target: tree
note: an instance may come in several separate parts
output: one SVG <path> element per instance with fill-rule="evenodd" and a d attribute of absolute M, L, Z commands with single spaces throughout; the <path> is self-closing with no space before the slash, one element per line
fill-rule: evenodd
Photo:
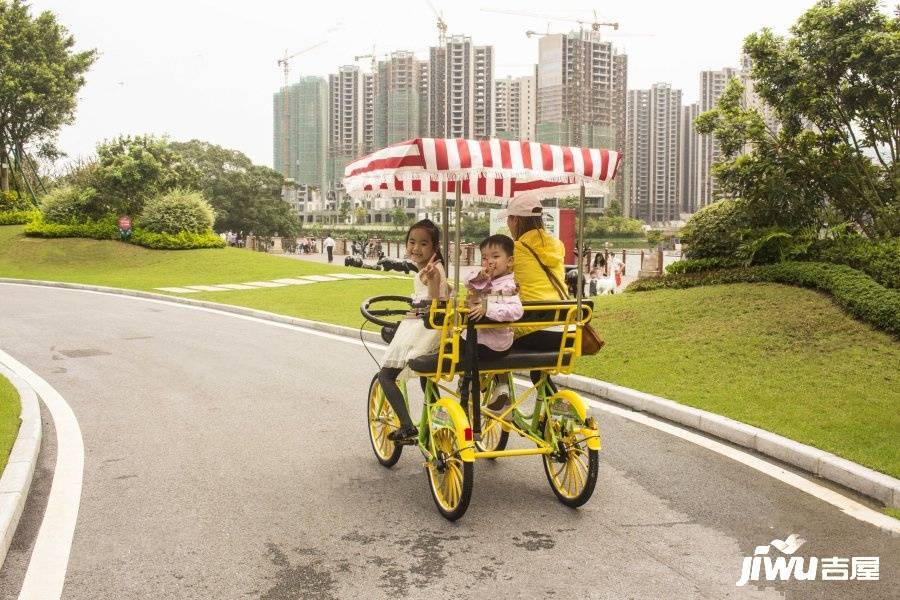
<path fill-rule="evenodd" d="M 165 193 L 184 183 L 188 183 L 195 176 L 189 165 L 184 164 L 182 156 L 173 149 L 166 138 L 158 138 L 151 135 L 123 136 L 102 142 L 97 147 L 97 162 L 92 174 L 93 187 L 98 191 L 96 197 L 99 204 L 95 208 L 96 216 L 102 216 L 111 212 L 133 215 L 140 213 L 146 200 L 157 195 Z"/>
<path fill-rule="evenodd" d="M 367 209 L 364 205 L 360 205 L 355 208 L 354 212 L 355 224 L 365 224 L 368 213 Z"/>
<path fill-rule="evenodd" d="M 402 206 L 398 206 L 393 209 L 391 214 L 392 218 L 392 223 L 396 228 L 400 229 L 405 228 L 409 220 L 406 212 Z"/>
<path fill-rule="evenodd" d="M 342 224 L 346 224 L 350 214 L 351 204 L 349 200 L 345 199 L 340 202 L 339 211 L 339 222 Z"/>
<path fill-rule="evenodd" d="M 181 156 L 180 167 L 182 186 L 201 191 L 216 211 L 215 230 L 220 231 L 257 231 L 261 226 L 254 215 L 271 214 L 255 205 L 262 203 L 266 204 L 275 202 L 285 204 L 281 197 L 284 180 L 282 175 L 270 168 L 256 165 L 243 153 L 198 140 L 193 140 L 186 142 L 173 142 L 169 146 Z"/>
<path fill-rule="evenodd" d="M 900 145 L 900 15 L 890 16 L 880 11 L 877 0 L 820 0 L 797 21 L 786 38 L 765 29 L 746 38 L 743 49 L 753 61 L 752 77 L 756 93 L 772 107 L 782 126 L 779 132 L 766 131 L 758 114 L 739 108 L 734 85 L 711 114 L 702 114 L 697 123 L 698 131 L 714 134 L 729 157 L 715 170 L 726 191 L 746 199 L 753 218 L 768 215 L 771 222 L 786 208 L 795 227 L 830 205 L 872 237 L 900 235 L 900 167 L 896 164 Z M 735 156 L 744 143 L 753 147 L 749 155 Z"/>
<path fill-rule="evenodd" d="M 54 159 L 59 153 L 54 144 L 59 127 L 73 122 L 78 90 L 84 85 L 84 74 L 98 57 L 94 49 L 76 53 L 72 51 L 76 41 L 48 10 L 35 17 L 30 16 L 28 5 L 19 0 L 0 0 L 0 164 L 7 164 L 9 149 L 35 148 L 38 155 Z M 8 172 L 0 168 L 0 190 L 7 191 L 9 186 Z"/>
<path fill-rule="evenodd" d="M 823 217 L 827 194 L 817 182 L 823 159 L 816 149 L 815 133 L 807 131 L 791 133 L 784 129 L 777 131 L 768 130 L 762 117 L 755 109 L 743 107 L 744 87 L 734 78 L 728 85 L 714 108 L 698 117 L 695 124 L 699 132 L 714 135 L 727 159 L 714 164 L 712 171 L 726 195 L 743 199 L 733 207 L 742 213 L 743 226 L 747 228 L 777 226 L 788 228 L 802 227 L 819 222 Z M 741 153 L 748 145 L 751 151 Z"/>
<path fill-rule="evenodd" d="M 610 217 L 623 217 L 622 204 L 616 199 L 611 199 L 604 213 L 605 216 Z"/>

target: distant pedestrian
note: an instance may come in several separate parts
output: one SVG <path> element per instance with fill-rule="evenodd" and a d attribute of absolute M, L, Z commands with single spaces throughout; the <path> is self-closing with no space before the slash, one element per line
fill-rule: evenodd
<path fill-rule="evenodd" d="M 615 280 L 616 289 L 622 285 L 622 279 L 625 269 L 625 264 L 619 259 L 617 255 L 614 254 L 610 255 L 609 265 L 611 273 Z"/>
<path fill-rule="evenodd" d="M 336 243 L 334 239 L 329 234 L 324 241 L 323 245 L 326 250 L 328 259 L 328 263 L 333 263 L 333 250 Z"/>

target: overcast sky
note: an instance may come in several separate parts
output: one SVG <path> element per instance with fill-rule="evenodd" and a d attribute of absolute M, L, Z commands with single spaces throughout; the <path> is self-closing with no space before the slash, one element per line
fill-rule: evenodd
<path fill-rule="evenodd" d="M 283 74 L 276 61 L 286 49 L 293 53 L 320 42 L 327 43 L 291 61 L 291 76 L 326 75 L 375 47 L 378 54 L 407 49 L 424 57 L 437 40 L 436 20 L 427 0 L 293 2 L 268 0 L 229 3 L 218 0 L 157 0 L 151 3 L 116 0 L 32 0 L 32 11 L 52 10 L 75 37 L 78 49 L 95 48 L 101 52 L 82 89 L 75 123 L 61 131 L 60 146 L 71 157 L 91 153 L 97 141 L 124 133 L 166 134 L 177 140 L 197 138 L 245 152 L 256 163 L 272 166 L 272 94 L 282 85 Z M 783 34 L 814 0 L 758 0 L 750 3 L 727 0 L 638 0 L 614 3 L 554 2 L 531 0 L 484 0 L 480 2 L 432 0 L 448 24 L 449 34 L 466 34 L 478 45 L 494 44 L 496 76 L 527 74 L 537 59 L 537 39 L 525 37 L 525 30 L 563 32 L 578 24 L 537 18 L 482 12 L 484 8 L 590 20 L 596 7 L 601 21 L 619 21 L 621 36 L 611 37 L 629 56 L 629 89 L 644 88 L 655 82 L 668 82 L 683 90 L 685 103 L 697 100 L 699 70 L 738 65 L 741 42 L 746 35 L 767 26 Z"/>

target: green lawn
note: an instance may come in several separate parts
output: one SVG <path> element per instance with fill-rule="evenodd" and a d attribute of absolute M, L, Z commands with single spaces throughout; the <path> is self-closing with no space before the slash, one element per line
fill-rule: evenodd
<path fill-rule="evenodd" d="M 8 380 L 0 375 L 0 473 L 2 473 L 7 463 L 8 458 L 18 432 L 21 407 L 17 391 Z"/>
<path fill-rule="evenodd" d="M 119 242 L 69 238 L 50 240 L 26 237 L 22 234 L 23 226 L 0 226 L 0 276 L 84 283 L 125 288 L 148 290 L 155 288 L 197 284 L 237 283 L 313 274 L 325 274 L 344 270 L 341 257 L 332 265 L 290 259 L 236 248 L 170 251 L 152 250 Z M 348 272 L 372 272 L 359 269 L 349 269 Z"/>
<path fill-rule="evenodd" d="M 578 372 L 721 414 L 834 453 L 896 477 L 900 477 L 900 369 L 900 343 L 847 316 L 824 295 L 810 290 L 772 284 L 740 284 L 611 296 L 597 300 L 595 325 L 608 342 L 599 355 L 583 359 Z M 21 227 L 0 227 L 0 276 L 61 280 L 140 289 L 193 284 L 237 282 L 340 271 L 346 268 L 264 255 L 243 250 L 153 251 L 113 242 L 26 239 L 20 236 Z M 355 327 L 362 321 L 357 307 L 365 297 L 382 294 L 409 294 L 411 282 L 392 279 L 347 281 L 244 291 L 200 293 L 189 296 Z"/>

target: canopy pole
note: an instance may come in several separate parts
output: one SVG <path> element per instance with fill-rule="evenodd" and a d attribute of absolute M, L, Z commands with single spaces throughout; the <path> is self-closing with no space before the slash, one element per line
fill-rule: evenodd
<path fill-rule="evenodd" d="M 445 260 L 449 262 L 449 208 L 447 202 L 447 181 L 441 181 L 441 202 L 442 240 L 442 253 Z M 449 263 L 444 267 L 449 268 Z"/>
<path fill-rule="evenodd" d="M 585 196 L 585 187 L 583 182 L 580 186 L 579 197 L 578 231 L 576 244 L 577 248 L 577 292 L 576 296 L 577 300 L 577 310 L 576 314 L 580 319 L 584 287 L 583 283 L 584 279 L 584 275 L 583 271 L 584 265 L 584 241 L 583 236 L 584 232 Z"/>
<path fill-rule="evenodd" d="M 460 264 L 461 260 L 460 236 L 461 222 L 461 181 L 457 181 L 455 185 L 455 231 L 454 236 L 455 240 L 454 257 L 454 295 L 455 301 L 454 306 L 456 306 L 456 301 L 459 297 Z"/>

